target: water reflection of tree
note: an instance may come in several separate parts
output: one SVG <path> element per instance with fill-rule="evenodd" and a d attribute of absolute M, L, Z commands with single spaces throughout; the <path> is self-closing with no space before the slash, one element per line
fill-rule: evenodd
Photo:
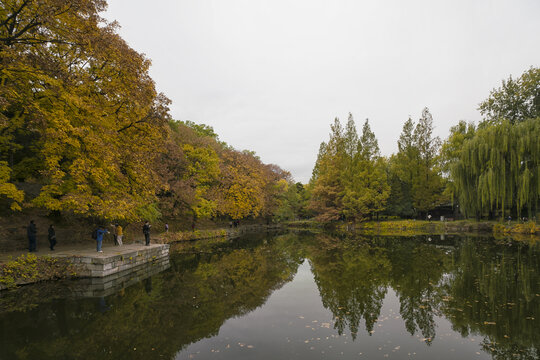
<path fill-rule="evenodd" d="M 98 353 L 101 358 L 130 359 L 170 358 L 190 343 L 215 335 L 227 319 L 244 314 L 262 305 L 271 293 L 293 277 L 304 258 L 308 258 L 324 305 L 334 314 L 335 327 L 340 334 L 349 330 L 355 339 L 364 320 L 366 332 L 372 331 L 380 315 L 382 305 L 389 286 L 395 290 L 400 302 L 400 312 L 408 333 L 421 333 L 428 344 L 435 339 L 437 316 L 445 316 L 462 336 L 473 334 L 484 336 L 482 347 L 496 359 L 537 359 L 540 328 L 540 265 L 538 249 L 524 245 L 500 246 L 477 238 L 451 243 L 449 247 L 436 246 L 419 239 L 385 237 L 345 239 L 324 235 L 316 237 L 288 234 L 274 238 L 248 238 L 232 242 L 224 240 L 194 243 L 182 250 L 184 255 L 173 258 L 171 271 L 154 276 L 150 282 L 137 284 L 105 299 L 108 310 L 100 314 L 98 298 L 83 301 L 65 300 L 50 300 L 33 308 L 31 297 L 40 298 L 36 305 L 59 290 L 56 286 L 51 293 L 41 286 L 25 288 L 16 298 L 4 293 L 0 299 L 0 358 L 71 359 L 94 359 Z M 12 311 L 2 311 L 8 304 L 16 304 Z M 69 289 L 62 289 L 62 297 L 66 297 Z"/>
<path fill-rule="evenodd" d="M 445 271 L 445 251 L 429 244 L 414 240 L 404 241 L 399 239 L 391 241 L 387 244 L 392 267 L 391 276 L 391 285 L 395 290 L 400 302 L 400 314 L 404 320 L 406 329 L 413 336 L 419 330 L 429 346 L 436 336 L 434 315 L 436 315 L 440 299 L 437 289 L 440 281 Z"/>
<path fill-rule="evenodd" d="M 371 332 L 379 316 L 388 285 L 395 290 L 400 302 L 400 312 L 406 329 L 412 335 L 420 332 L 428 345 L 436 338 L 436 316 L 444 316 L 450 321 L 454 329 L 464 336 L 477 334 L 485 336 L 482 347 L 496 359 L 516 358 L 529 360 L 538 358 L 540 299 L 539 252 L 526 245 L 501 246 L 476 238 L 472 240 L 458 241 L 452 246 L 437 246 L 418 239 L 390 238 L 371 238 L 343 239 L 321 234 L 316 241 L 310 242 L 306 249 L 323 303 L 334 315 L 336 329 L 341 334 L 348 328 L 355 339 L 361 320 L 365 321 L 366 331 Z"/>
<path fill-rule="evenodd" d="M 150 290 L 149 282 L 139 283 L 105 299 L 108 311 L 101 313 L 98 299 L 56 301 L 48 302 L 26 312 L 9 312 L 0 314 L 0 332 L 3 336 L 0 345 L 2 358 L 61 359 L 93 359 L 97 358 L 132 359 L 153 359 L 172 358 L 179 351 L 189 344 L 218 333 L 220 327 L 227 319 L 242 315 L 262 305 L 273 291 L 292 279 L 303 259 L 290 256 L 294 253 L 283 240 L 265 243 L 254 241 L 250 247 L 239 248 L 234 244 L 222 243 L 214 254 L 194 250 L 189 254 L 173 259 L 173 270 L 152 277 Z"/>
<path fill-rule="evenodd" d="M 485 338 L 482 344 L 484 350 L 492 354 L 494 359 L 539 359 L 540 355 L 538 348 L 540 329 L 540 322 L 538 318 L 540 311 L 540 276 L 538 272 L 540 265 L 538 250 L 526 244 L 516 244 L 508 246 L 497 246 L 476 240 L 464 241 L 455 257 L 455 265 L 449 277 L 440 290 L 445 299 L 441 312 L 451 321 L 453 328 L 464 336 L 471 334 L 482 334 Z"/>
<path fill-rule="evenodd" d="M 333 313 L 336 328 L 341 335 L 348 326 L 354 340 L 356 338 L 361 320 L 364 319 L 366 331 L 371 334 L 381 310 L 386 291 L 386 287 L 390 270 L 390 266 L 385 249 L 374 246 L 367 242 L 360 241 L 340 240 L 327 235 L 319 235 L 317 243 L 310 247 L 308 252 L 311 261 L 312 271 L 322 299 L 323 305 Z"/>

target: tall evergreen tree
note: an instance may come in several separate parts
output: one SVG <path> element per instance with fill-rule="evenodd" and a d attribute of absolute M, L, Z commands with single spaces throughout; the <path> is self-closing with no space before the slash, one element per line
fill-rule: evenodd
<path fill-rule="evenodd" d="M 391 156 L 388 166 L 389 178 L 391 186 L 391 194 L 389 200 L 389 206 L 388 213 L 404 217 L 411 217 L 415 215 L 415 211 L 413 203 L 413 184 L 418 172 L 418 161 L 419 157 L 414 130 L 415 126 L 413 120 L 409 117 L 403 127 L 402 132 L 398 141 L 398 153 Z"/>
<path fill-rule="evenodd" d="M 433 118 L 427 107 L 422 111 L 422 115 L 414 130 L 414 136 L 418 153 L 417 171 L 416 176 L 412 185 L 414 207 L 422 214 L 434 208 L 440 204 L 442 200 L 443 182 L 437 162 L 438 153 L 441 143 L 439 138 L 433 136 Z"/>
<path fill-rule="evenodd" d="M 344 133 L 343 128 L 338 118 L 335 118 L 334 123 L 331 127 L 330 140 L 326 143 L 322 143 L 320 149 L 311 182 L 312 192 L 312 196 L 310 204 L 310 209 L 316 213 L 318 221 L 327 222 L 337 220 L 341 217 L 343 208 L 341 199 L 342 185 L 342 176 L 344 165 Z"/>

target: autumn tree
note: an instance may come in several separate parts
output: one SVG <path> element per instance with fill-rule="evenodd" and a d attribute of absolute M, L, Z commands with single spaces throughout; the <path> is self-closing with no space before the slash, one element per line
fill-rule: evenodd
<path fill-rule="evenodd" d="M 2 88 L 0 95 L 2 157 L 7 160 L 17 179 L 25 181 L 37 181 L 42 185 L 40 194 L 32 203 L 50 209 L 106 219 L 134 220 L 143 217 L 158 217 L 155 194 L 161 185 L 152 167 L 155 157 L 159 153 L 164 133 L 163 125 L 167 118 L 168 99 L 156 93 L 154 83 L 148 74 L 149 60 L 129 47 L 115 32 L 115 24 L 108 23 L 98 15 L 106 6 L 105 1 L 93 0 L 59 1 L 4 1 L 0 19 L 0 43 Z"/>

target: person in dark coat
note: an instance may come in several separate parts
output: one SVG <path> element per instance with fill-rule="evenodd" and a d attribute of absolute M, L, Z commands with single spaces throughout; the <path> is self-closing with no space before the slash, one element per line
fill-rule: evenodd
<path fill-rule="evenodd" d="M 36 252 L 37 250 L 37 239 L 36 241 L 37 229 L 33 219 L 32 221 L 31 219 L 29 226 L 27 228 L 27 234 L 29 242 L 29 252 Z"/>
<path fill-rule="evenodd" d="M 48 230 L 48 239 L 50 246 L 50 250 L 54 251 L 54 247 L 57 243 L 54 226 L 51 224 Z"/>
<path fill-rule="evenodd" d="M 151 226 L 148 221 L 145 221 L 145 223 L 143 226 L 142 230 L 145 237 L 145 245 L 148 246 L 150 245 L 150 230 Z"/>

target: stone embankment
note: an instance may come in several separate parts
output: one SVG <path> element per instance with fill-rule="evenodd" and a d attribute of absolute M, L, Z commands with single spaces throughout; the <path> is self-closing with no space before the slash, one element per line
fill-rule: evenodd
<path fill-rule="evenodd" d="M 130 244 L 122 246 L 109 246 L 103 247 L 103 253 L 98 253 L 93 249 L 83 249 L 59 251 L 41 256 L 23 254 L 14 260 L 3 264 L 0 268 L 0 290 L 11 287 L 40 281 L 64 278 L 98 278 L 106 279 L 98 282 L 105 288 L 119 281 L 123 281 L 133 273 L 140 271 L 143 267 L 153 264 L 160 268 L 168 266 L 170 244 L 153 244 L 146 246 L 139 244 Z M 50 276 L 44 276 L 48 271 Z"/>

